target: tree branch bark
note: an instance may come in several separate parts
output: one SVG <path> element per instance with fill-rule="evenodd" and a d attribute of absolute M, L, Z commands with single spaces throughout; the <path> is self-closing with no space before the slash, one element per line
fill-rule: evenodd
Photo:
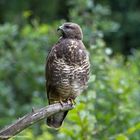
<path fill-rule="evenodd" d="M 63 107 L 60 103 L 58 103 L 51 105 L 45 107 L 38 110 L 34 110 L 30 113 L 26 115 L 25 115 L 21 118 L 20 118 L 15 122 L 12 124 L 1 130 L 0 131 L 0 140 L 5 140 L 10 138 L 15 135 L 19 133 L 26 128 L 33 124 L 50 116 L 54 114 L 59 112 L 73 109 L 74 107 L 71 102 L 66 102 L 68 103 L 63 103 Z"/>

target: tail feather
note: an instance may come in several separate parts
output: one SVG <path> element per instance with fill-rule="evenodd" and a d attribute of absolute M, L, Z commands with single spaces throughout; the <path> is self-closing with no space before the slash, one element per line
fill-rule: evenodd
<path fill-rule="evenodd" d="M 52 116 L 48 117 L 46 122 L 48 126 L 56 128 L 59 128 L 62 124 L 68 112 L 69 111 L 64 111 L 66 112 L 61 112 L 57 113 Z"/>

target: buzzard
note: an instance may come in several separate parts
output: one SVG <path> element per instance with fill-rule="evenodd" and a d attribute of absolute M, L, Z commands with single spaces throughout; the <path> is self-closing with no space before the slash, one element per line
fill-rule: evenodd
<path fill-rule="evenodd" d="M 89 72 L 90 66 L 88 53 L 82 41 L 83 37 L 82 31 L 79 25 L 75 23 L 74 23 L 69 22 L 65 23 L 57 29 L 61 32 L 61 36 L 59 40 L 52 48 L 49 54 L 48 55 L 46 65 L 46 83 L 47 95 L 49 104 L 54 104 L 60 102 L 60 103 L 65 102 L 69 100 L 74 101 L 75 98 L 87 87 L 87 83 L 89 78 Z M 61 112 L 47 118 L 47 125 L 51 127 L 57 128 L 61 126 L 63 121 L 66 116 L 68 112 L 69 111 L 64 111 L 66 112 Z"/>

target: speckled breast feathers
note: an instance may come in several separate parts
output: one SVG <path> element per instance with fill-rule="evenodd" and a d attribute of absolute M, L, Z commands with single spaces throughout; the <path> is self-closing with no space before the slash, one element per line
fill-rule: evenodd
<path fill-rule="evenodd" d="M 53 48 L 49 55 L 48 60 L 47 69 L 48 67 L 46 74 L 48 71 L 48 85 L 46 86 L 49 86 L 49 83 L 50 83 L 54 91 L 53 91 L 56 96 L 60 96 L 60 98 L 65 99 L 70 98 L 68 97 L 74 98 L 80 94 L 86 87 L 89 75 L 89 61 L 88 54 L 82 42 L 82 41 L 75 40 L 71 39 L 63 39 L 56 45 Z M 54 98 L 54 95 L 53 96 L 52 98 Z"/>

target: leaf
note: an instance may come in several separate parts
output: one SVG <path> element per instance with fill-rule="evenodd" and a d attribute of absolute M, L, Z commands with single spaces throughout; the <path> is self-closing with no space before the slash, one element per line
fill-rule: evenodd
<path fill-rule="evenodd" d="M 128 137 L 123 134 L 119 134 L 116 138 L 116 140 L 129 140 Z"/>

